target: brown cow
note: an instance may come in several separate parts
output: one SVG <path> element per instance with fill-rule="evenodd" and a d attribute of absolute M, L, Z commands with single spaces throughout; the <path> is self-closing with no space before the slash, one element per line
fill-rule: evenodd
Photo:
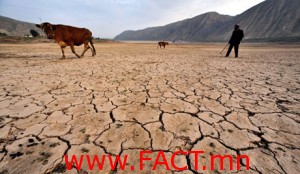
<path fill-rule="evenodd" d="M 46 34 L 48 39 L 54 39 L 60 46 L 62 51 L 63 57 L 62 56 L 63 60 L 65 58 L 64 49 L 65 47 L 70 46 L 73 53 L 79 58 L 83 56 L 86 51 L 87 51 L 90 47 L 92 51 L 92 56 L 96 55 L 96 51 L 93 45 L 92 38 L 92 33 L 87 29 L 83 28 L 79 28 L 71 26 L 63 25 L 54 25 L 46 22 L 41 24 L 36 24 L 37 27 L 42 29 L 45 33 Z M 77 46 L 81 46 L 79 45 L 84 44 L 84 49 L 81 55 L 80 57 L 75 51 L 74 46 L 74 45 Z M 90 42 L 91 47 L 89 45 Z"/>
<path fill-rule="evenodd" d="M 160 48 L 163 46 L 164 49 L 166 45 L 169 45 L 169 43 L 164 41 L 160 41 L 162 42 L 158 42 L 157 50 L 159 45 Z"/>

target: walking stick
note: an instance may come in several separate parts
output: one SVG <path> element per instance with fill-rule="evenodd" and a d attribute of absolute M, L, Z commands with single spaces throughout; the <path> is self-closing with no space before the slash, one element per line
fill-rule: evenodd
<path fill-rule="evenodd" d="M 226 49 L 229 44 L 228 43 L 220 53 L 221 55 L 222 53 L 225 49 Z"/>

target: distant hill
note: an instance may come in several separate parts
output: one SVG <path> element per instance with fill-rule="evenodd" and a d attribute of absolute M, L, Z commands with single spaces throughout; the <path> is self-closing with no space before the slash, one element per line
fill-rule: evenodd
<path fill-rule="evenodd" d="M 212 34 L 216 29 L 221 27 L 227 23 L 232 21 L 233 17 L 225 15 L 221 15 L 215 12 L 209 12 L 211 13 L 206 13 L 193 18 L 169 24 L 162 27 L 154 27 L 136 31 L 126 31 L 115 37 L 116 40 L 183 40 L 187 41 L 196 40 L 208 39 L 207 37 Z"/>
<path fill-rule="evenodd" d="M 9 36 L 21 36 L 30 35 L 30 30 L 33 29 L 42 34 L 42 31 L 38 28 L 34 25 L 36 24 L 21 21 L 15 20 L 7 17 L 1 16 L 0 17 L 0 33 L 4 33 Z"/>
<path fill-rule="evenodd" d="M 280 40 L 279 38 L 286 40 L 296 40 L 300 38 L 300 0 L 267 0 L 251 8 L 239 15 L 233 16 L 221 15 L 215 12 L 211 12 L 200 15 L 193 18 L 169 24 L 164 26 L 147 28 L 142 30 L 134 31 L 131 30 L 123 32 L 115 37 L 116 40 L 169 40 L 173 41 L 177 40 L 192 41 L 225 41 L 229 39 L 235 24 L 239 24 L 245 33 L 245 39 L 254 41 L 263 40 L 265 41 L 270 40 Z"/>

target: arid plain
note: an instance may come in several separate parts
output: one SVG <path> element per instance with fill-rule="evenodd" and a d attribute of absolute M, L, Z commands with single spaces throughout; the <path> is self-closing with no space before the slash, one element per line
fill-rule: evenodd
<path fill-rule="evenodd" d="M 240 58 L 225 58 L 219 54 L 225 44 L 181 45 L 171 44 L 163 50 L 157 48 L 156 44 L 112 43 L 95 43 L 97 55 L 93 58 L 89 49 L 84 57 L 79 59 L 71 52 L 69 47 L 65 49 L 67 59 L 61 60 L 61 50 L 56 43 L 36 43 L 32 44 L 0 44 L 0 173 L 164 173 L 287 173 L 294 174 L 300 172 L 300 45 L 241 44 Z M 108 160 L 104 164 L 103 170 L 99 171 L 97 167 L 92 171 L 89 170 L 87 162 L 83 162 L 81 170 L 66 170 L 64 155 L 83 155 L 100 155 L 129 155 L 125 170 L 121 170 L 119 162 L 116 170 L 112 172 Z M 176 155 L 175 162 L 178 167 L 188 166 L 186 171 L 177 171 L 170 165 L 171 170 L 167 171 L 164 165 L 158 165 L 157 170 L 152 170 L 156 157 L 161 149 L 169 162 L 175 151 L 205 150 L 205 154 L 199 157 L 199 170 L 195 169 L 195 156 Z M 225 171 L 219 170 L 219 161 L 214 171 L 209 170 L 210 154 L 233 155 L 234 170 L 229 171 L 229 160 L 224 160 Z M 139 154 L 141 150 L 152 150 L 151 161 L 144 161 L 144 169 L 140 171 Z M 246 159 L 237 161 L 236 155 L 248 155 L 250 160 L 250 171 L 245 170 Z M 238 162 L 243 166 L 240 172 L 235 168 Z M 81 53 L 83 47 L 75 47 L 77 53 Z M 203 171 L 203 166 L 207 166 L 207 170 Z M 135 170 L 131 171 L 132 165 Z"/>

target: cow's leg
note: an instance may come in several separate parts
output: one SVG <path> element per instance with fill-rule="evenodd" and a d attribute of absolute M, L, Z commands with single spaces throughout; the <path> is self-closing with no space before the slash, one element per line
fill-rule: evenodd
<path fill-rule="evenodd" d="M 91 44 L 90 44 L 87 46 L 91 49 L 92 53 L 92 57 L 96 55 L 95 49 L 93 45 Z"/>
<path fill-rule="evenodd" d="M 81 57 L 83 57 L 85 52 L 90 48 L 87 41 L 86 43 L 85 41 L 84 45 L 84 49 L 81 55 Z"/>
<path fill-rule="evenodd" d="M 81 57 L 75 52 L 74 46 L 75 45 L 71 44 L 70 45 L 72 52 L 73 53 L 79 58 Z"/>
<path fill-rule="evenodd" d="M 65 47 L 61 47 L 62 53 L 63 54 L 62 59 L 65 59 L 64 48 Z"/>
<path fill-rule="evenodd" d="M 90 42 L 92 52 L 92 56 L 95 56 L 96 55 L 96 51 L 92 41 L 92 38 L 90 38 L 89 44 Z"/>

